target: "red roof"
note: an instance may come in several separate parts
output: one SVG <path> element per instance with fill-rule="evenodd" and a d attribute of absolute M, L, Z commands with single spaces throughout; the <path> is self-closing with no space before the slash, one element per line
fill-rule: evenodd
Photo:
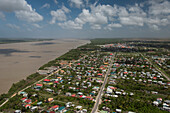
<path fill-rule="evenodd" d="M 28 98 L 26 97 L 25 97 L 20 100 L 24 100 Z"/>
<path fill-rule="evenodd" d="M 41 84 L 36 84 L 36 86 L 44 86 Z"/>
<path fill-rule="evenodd" d="M 91 97 L 90 96 L 86 96 L 86 98 L 90 99 Z"/>
<path fill-rule="evenodd" d="M 157 77 L 153 77 L 153 79 L 157 79 Z"/>
<path fill-rule="evenodd" d="M 114 89 L 114 90 L 118 88 L 114 87 L 110 87 L 110 89 Z"/>
<path fill-rule="evenodd" d="M 49 79 L 44 79 L 45 82 L 49 82 L 51 80 Z"/>
<path fill-rule="evenodd" d="M 53 109 L 60 107 L 57 105 L 54 106 L 50 108 L 54 108 Z"/>
<path fill-rule="evenodd" d="M 24 106 L 27 107 L 31 106 L 32 105 L 28 104 L 26 105 Z"/>
<path fill-rule="evenodd" d="M 77 95 L 75 94 L 70 95 L 73 97 L 74 97 Z"/>
<path fill-rule="evenodd" d="M 56 113 L 54 111 L 50 111 L 50 113 Z"/>
<path fill-rule="evenodd" d="M 84 96 L 82 95 L 78 96 L 81 98 Z"/>
<path fill-rule="evenodd" d="M 76 64 L 79 65 L 80 65 L 80 63 Z"/>
<path fill-rule="evenodd" d="M 29 103 L 32 101 L 29 99 L 28 99 L 24 102 Z"/>
<path fill-rule="evenodd" d="M 54 81 L 54 83 L 60 83 L 58 81 Z"/>
<path fill-rule="evenodd" d="M 124 74 L 127 74 L 129 72 L 124 72 Z"/>
<path fill-rule="evenodd" d="M 100 74 L 99 72 L 98 75 L 102 76 L 101 72 Z"/>

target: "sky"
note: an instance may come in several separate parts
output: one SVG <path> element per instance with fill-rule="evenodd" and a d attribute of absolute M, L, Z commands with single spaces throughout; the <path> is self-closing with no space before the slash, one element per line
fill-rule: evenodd
<path fill-rule="evenodd" d="M 170 0 L 0 0 L 0 37 L 3 38 L 137 38 L 146 37 L 170 38 Z"/>

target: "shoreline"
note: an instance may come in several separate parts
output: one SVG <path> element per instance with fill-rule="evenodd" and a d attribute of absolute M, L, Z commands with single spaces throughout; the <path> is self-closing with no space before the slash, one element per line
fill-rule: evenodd
<path fill-rule="evenodd" d="M 8 84 L 11 84 L 10 86 L 8 85 L 8 89 L 6 85 L 4 88 L 3 81 L 7 81 L 7 77 L 11 78 L 14 76 L 7 76 L 9 77 L 3 76 L 1 76 L 1 87 L 2 85 L 0 95 L 6 93 L 4 94 L 8 93 L 9 89 L 13 86 L 11 85 L 15 83 L 18 83 L 20 80 L 25 79 L 33 73 L 36 72 L 37 69 L 43 65 L 49 62 L 50 61 L 55 59 L 63 55 L 69 51 L 82 45 L 84 45 L 91 42 L 89 41 L 91 40 L 85 40 L 69 39 L 58 39 L 56 40 L 51 40 L 54 41 L 63 41 L 65 45 L 67 42 L 69 46 L 70 47 L 65 47 L 64 51 L 63 49 L 62 51 L 63 47 L 61 47 L 61 50 L 55 55 L 51 55 L 50 58 L 45 58 L 48 57 L 48 56 L 45 57 L 41 63 L 41 61 L 37 62 L 40 64 L 37 66 L 33 66 L 34 70 L 35 71 L 30 72 L 29 73 L 30 74 L 25 74 L 25 75 L 22 73 L 19 78 L 15 77 L 15 81 L 13 80 L 9 81 L 8 79 Z M 50 41 L 41 41 L 39 42 L 31 42 L 17 43 L 18 45 L 21 44 L 21 45 L 24 44 L 24 45 L 29 43 L 30 44 L 35 43 L 33 44 L 37 43 L 40 44 L 45 42 L 52 42 Z M 34 59 L 34 61 L 29 62 L 32 63 L 37 59 L 40 59 L 41 54 L 40 56 L 38 56 L 34 53 L 31 58 L 31 56 L 30 55 L 30 59 Z M 15 53 L 10 53 L 15 56 L 16 54 L 17 57 L 21 57 L 22 55 L 23 54 L 24 56 L 29 54 L 30 53 L 17 53 L 13 52 Z M 44 46 L 51 47 L 49 46 L 53 45 L 55 44 L 51 44 L 51 45 L 47 43 L 47 45 L 43 45 L 40 47 Z M 20 68 L 25 67 L 24 64 L 24 62 L 26 61 L 22 61 L 22 58 L 21 61 L 22 62 L 23 62 L 23 66 Z M 69 45 L 69 43 L 73 43 L 73 45 Z M 50 54 L 52 53 L 48 53 L 48 51 L 46 51 L 47 53 L 45 54 Z M 0 46 L 0 49 L 4 47 Z M 54 43 L 57 45 L 58 45 L 58 43 Z M 55 51 L 58 51 L 58 48 L 56 48 L 57 50 Z M 1 58 L 2 56 L 2 54 L 0 54 Z M 3 90 L 2 92 L 2 89 L 5 89 L 5 91 Z M 28 72 L 24 72 L 24 73 L 28 73 Z M 18 54 L 20 55 L 17 56 L 17 54 Z M 11 57 L 6 58 L 8 59 Z M 4 43 L 3 45 L 5 45 Z M 38 44 L 37 46 L 39 46 Z M 29 49 L 31 49 L 30 47 Z M 0 69 L 2 69 L 1 67 Z M 30 71 L 30 69 L 28 70 Z M 11 43 L 10 44 L 11 46 Z M 49 50 L 50 52 L 50 49 Z M 36 70 L 35 68 L 36 67 Z"/>

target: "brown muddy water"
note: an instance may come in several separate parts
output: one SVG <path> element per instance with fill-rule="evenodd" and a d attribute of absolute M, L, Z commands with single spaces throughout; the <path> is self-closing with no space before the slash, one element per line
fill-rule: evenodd
<path fill-rule="evenodd" d="M 30 42 L 19 43 L 5 44 L 0 44 L 0 94 L 5 93 L 8 91 L 12 84 L 17 82 L 20 80 L 25 78 L 29 75 L 37 71 L 38 68 L 49 61 L 54 59 L 62 55 L 72 49 L 90 42 L 89 40 L 71 39 L 59 39 L 57 40 L 48 41 Z"/>

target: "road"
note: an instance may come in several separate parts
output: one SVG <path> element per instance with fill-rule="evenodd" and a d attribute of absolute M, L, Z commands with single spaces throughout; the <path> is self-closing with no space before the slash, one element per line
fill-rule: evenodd
<path fill-rule="evenodd" d="M 141 53 L 140 53 L 150 64 L 154 66 L 154 68 L 158 71 L 169 81 L 170 81 L 170 78 L 158 68 L 147 58 Z"/>
<path fill-rule="evenodd" d="M 104 81 L 97 96 L 96 99 L 95 105 L 94 106 L 91 112 L 92 113 L 96 113 L 98 110 L 99 103 L 101 99 L 104 89 L 108 79 L 108 75 L 110 74 L 110 70 L 112 66 L 113 62 L 114 54 L 111 59 L 110 64 L 107 71 L 105 75 Z"/>

